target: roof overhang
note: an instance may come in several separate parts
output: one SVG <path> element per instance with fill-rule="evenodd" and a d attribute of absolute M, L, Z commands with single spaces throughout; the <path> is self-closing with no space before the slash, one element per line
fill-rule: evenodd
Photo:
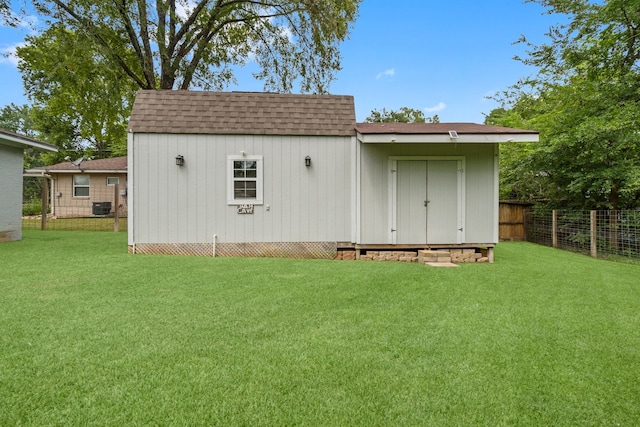
<path fill-rule="evenodd" d="M 30 169 L 25 171 L 25 174 L 30 174 L 39 175 L 40 171 L 44 173 L 53 174 L 75 174 L 82 173 L 105 174 L 127 174 L 127 170 L 118 170 L 114 169 L 110 170 L 83 169 L 48 169 L 47 170 L 45 166 L 43 169 Z"/>
<path fill-rule="evenodd" d="M 25 171 L 23 174 L 23 177 L 43 178 L 51 178 L 51 175 L 50 175 L 44 172 L 46 171 L 40 171 L 43 173 L 38 173 Z"/>
<path fill-rule="evenodd" d="M 389 144 L 398 143 L 421 144 L 436 144 L 447 143 L 451 144 L 480 143 L 511 143 L 534 142 L 539 142 L 539 135 L 536 133 L 514 133 L 504 134 L 500 133 L 466 134 L 462 134 L 458 133 L 457 138 L 452 137 L 449 133 L 444 134 L 438 133 L 431 134 L 381 133 L 369 133 L 365 134 L 358 132 L 356 137 L 363 143 L 385 143 Z"/>
<path fill-rule="evenodd" d="M 19 148 L 33 147 L 39 150 L 49 151 L 54 152 L 58 152 L 58 147 L 36 140 L 32 138 L 28 137 L 4 130 L 5 129 L 0 129 L 0 144 L 6 145 Z"/>

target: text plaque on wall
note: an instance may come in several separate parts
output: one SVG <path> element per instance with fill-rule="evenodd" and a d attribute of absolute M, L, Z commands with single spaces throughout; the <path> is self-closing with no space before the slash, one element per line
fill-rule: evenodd
<path fill-rule="evenodd" d="M 244 204 L 242 205 L 238 205 L 237 208 L 237 213 L 240 214 L 253 214 L 254 212 L 254 205 L 250 204 Z"/>

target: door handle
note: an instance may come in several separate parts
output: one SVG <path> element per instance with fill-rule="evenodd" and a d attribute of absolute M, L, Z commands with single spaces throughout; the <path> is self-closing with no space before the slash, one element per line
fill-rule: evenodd
<path fill-rule="evenodd" d="M 431 201 L 425 200 L 424 202 L 424 206 L 427 207 L 430 202 Z"/>

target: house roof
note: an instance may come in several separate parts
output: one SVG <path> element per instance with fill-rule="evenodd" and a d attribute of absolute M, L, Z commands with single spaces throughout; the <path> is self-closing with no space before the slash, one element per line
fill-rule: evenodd
<path fill-rule="evenodd" d="M 138 92 L 133 107 L 129 123 L 129 131 L 137 133 L 278 135 L 350 136 L 355 134 L 355 109 L 353 96 L 284 94 L 245 92 L 213 92 L 191 91 L 143 90 Z"/>
<path fill-rule="evenodd" d="M 127 156 L 82 161 L 78 166 L 74 165 L 72 161 L 67 161 L 53 165 L 36 167 L 25 171 L 28 173 L 44 172 L 63 173 L 75 173 L 79 172 L 90 173 L 127 173 Z"/>
<path fill-rule="evenodd" d="M 33 138 L 20 134 L 4 129 L 0 128 L 0 144 L 21 148 L 32 147 L 41 150 L 57 152 L 59 148 L 53 145 L 42 142 Z"/>
<path fill-rule="evenodd" d="M 540 134 L 536 131 L 469 123 L 356 123 L 356 130 L 359 140 L 365 143 L 446 143 L 450 142 L 461 143 L 492 143 L 515 142 L 537 142 Z"/>

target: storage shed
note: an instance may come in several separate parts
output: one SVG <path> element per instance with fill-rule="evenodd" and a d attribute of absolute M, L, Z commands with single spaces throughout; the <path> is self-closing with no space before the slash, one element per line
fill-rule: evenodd
<path fill-rule="evenodd" d="M 0 128 L 0 242 L 22 240 L 22 199 L 23 183 L 24 149 L 30 147 L 38 150 L 51 151 L 58 151 L 57 147 L 42 142 L 29 137 L 5 130 Z"/>
<path fill-rule="evenodd" d="M 337 250 L 350 250 L 446 247 L 491 246 L 498 242 L 498 145 L 503 142 L 536 141 L 539 136 L 535 132 L 470 124 L 356 124 L 353 96 L 299 95 L 231 92 L 141 91 L 136 97 L 129 125 L 128 155 L 129 189 L 129 250 L 138 253 L 174 253 L 227 256 L 335 257 Z"/>
<path fill-rule="evenodd" d="M 359 219 L 356 240 L 362 247 L 379 246 L 383 242 L 393 245 L 413 245 L 443 248 L 458 247 L 493 247 L 498 241 L 498 222 L 499 144 L 538 141 L 538 132 L 468 123 L 361 123 L 356 126 L 357 133 L 358 197 L 357 215 Z"/>

